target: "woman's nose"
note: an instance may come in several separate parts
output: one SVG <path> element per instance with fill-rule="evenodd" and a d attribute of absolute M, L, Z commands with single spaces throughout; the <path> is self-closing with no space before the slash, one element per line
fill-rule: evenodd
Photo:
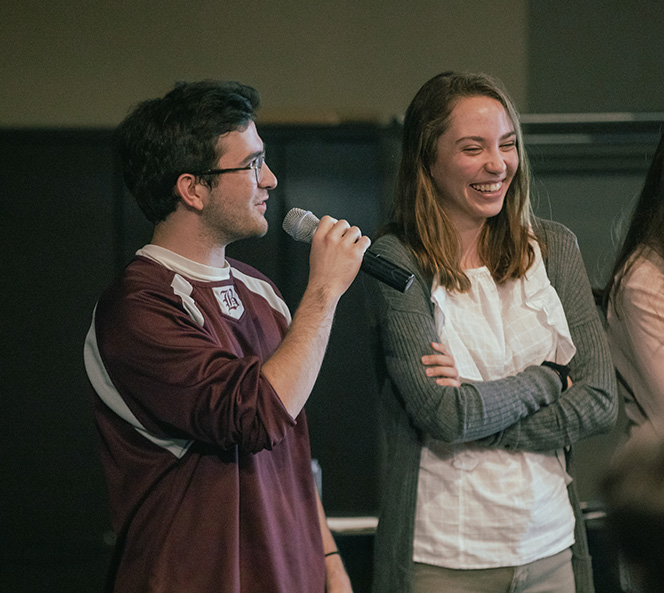
<path fill-rule="evenodd" d="M 487 170 L 493 173 L 500 173 L 504 172 L 507 168 L 506 160 L 500 152 L 501 151 L 493 151 L 488 153 L 488 157 L 485 166 Z"/>

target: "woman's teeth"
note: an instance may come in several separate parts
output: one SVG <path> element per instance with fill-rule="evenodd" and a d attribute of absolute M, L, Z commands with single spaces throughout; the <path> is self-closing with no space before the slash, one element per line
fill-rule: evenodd
<path fill-rule="evenodd" d="M 481 192 L 494 192 L 499 190 L 502 186 L 502 182 L 499 182 L 491 184 L 470 184 L 474 189 Z"/>

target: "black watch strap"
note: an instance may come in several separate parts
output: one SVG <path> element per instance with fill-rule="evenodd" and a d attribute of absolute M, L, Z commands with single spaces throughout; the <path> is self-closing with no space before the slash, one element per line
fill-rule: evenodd
<path fill-rule="evenodd" d="M 544 361 L 540 364 L 543 366 L 547 366 L 556 372 L 559 376 L 562 384 L 562 391 L 566 391 L 568 384 L 568 378 L 570 370 L 568 366 L 555 363 L 551 361 Z"/>

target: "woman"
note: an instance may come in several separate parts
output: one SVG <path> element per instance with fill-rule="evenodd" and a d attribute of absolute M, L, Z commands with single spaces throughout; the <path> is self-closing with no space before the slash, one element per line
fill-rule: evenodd
<path fill-rule="evenodd" d="M 573 592 L 592 591 L 592 575 L 578 502 L 565 463 L 570 446 L 580 439 L 609 430 L 618 414 L 614 375 L 606 342 L 574 235 L 562 226 L 532 218 L 529 201 L 529 171 L 516 109 L 500 83 L 485 75 L 445 72 L 428 81 L 415 96 L 405 115 L 401 164 L 390 222 L 372 248 L 417 276 L 405 294 L 375 283 L 369 292 L 379 351 L 379 371 L 387 387 L 383 400 L 387 463 L 376 543 L 374 582 L 376 592 L 509 591 L 515 581 L 524 580 L 524 593 L 542 581 L 551 583 L 550 591 Z M 570 548 L 574 548 L 574 576 Z"/>
<path fill-rule="evenodd" d="M 630 429 L 642 426 L 664 438 L 664 368 L 662 364 L 664 353 L 664 133 L 656 150 L 629 225 L 627 233 L 613 269 L 610 282 L 604 292 L 609 301 L 607 307 L 608 337 L 621 388 Z"/>

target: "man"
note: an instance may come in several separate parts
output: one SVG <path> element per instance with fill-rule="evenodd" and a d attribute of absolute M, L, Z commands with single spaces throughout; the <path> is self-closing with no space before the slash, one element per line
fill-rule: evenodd
<path fill-rule="evenodd" d="M 324 516 L 312 477 L 306 417 L 303 409 L 322 363 L 337 302 L 355 277 L 370 240 L 345 222 L 323 217 L 312 241 L 308 284 L 293 320 L 276 287 L 255 269 L 225 257 L 225 247 L 233 241 L 266 234 L 268 193 L 278 182 L 265 161 L 265 150 L 252 118 L 259 102 L 256 90 L 238 83 L 201 82 L 178 85 L 163 98 L 143 102 L 119 126 L 118 137 L 126 184 L 155 229 L 152 238 L 99 300 L 85 346 L 86 370 L 96 393 L 95 410 L 117 541 L 107 589 L 117 592 L 302 593 L 350 591 L 350 584 Z"/>

